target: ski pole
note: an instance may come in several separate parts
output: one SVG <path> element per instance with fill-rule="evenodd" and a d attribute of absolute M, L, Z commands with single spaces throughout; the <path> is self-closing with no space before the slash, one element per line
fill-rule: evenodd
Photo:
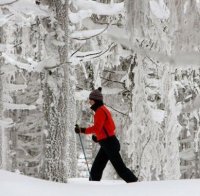
<path fill-rule="evenodd" d="M 83 144 L 80 133 L 78 133 L 81 145 L 84 156 L 86 163 L 89 175 L 90 180 L 91 179 L 91 175 L 88 163 L 87 159 L 84 148 Z"/>

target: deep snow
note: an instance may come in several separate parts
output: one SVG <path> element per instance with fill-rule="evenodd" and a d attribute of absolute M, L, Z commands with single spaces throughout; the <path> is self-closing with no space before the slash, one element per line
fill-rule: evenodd
<path fill-rule="evenodd" d="M 16 173 L 12 173 L 7 171 L 0 170 L 0 195 L 3 196 L 66 196 L 113 196 L 120 196 L 124 195 L 129 196 L 186 196 L 190 195 L 195 196 L 200 196 L 200 180 L 182 180 L 162 181 L 158 181 L 133 183 L 127 184 L 122 181 L 108 181 L 94 182 L 90 182 L 86 179 L 69 179 L 69 183 L 65 184 L 46 181 L 25 176 Z"/>

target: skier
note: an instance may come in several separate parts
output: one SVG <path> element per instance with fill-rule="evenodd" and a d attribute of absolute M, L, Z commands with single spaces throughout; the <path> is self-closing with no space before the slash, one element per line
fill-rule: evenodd
<path fill-rule="evenodd" d="M 90 181 L 100 181 L 102 177 L 103 171 L 109 159 L 119 176 L 128 183 L 138 181 L 138 179 L 125 165 L 123 161 L 119 152 L 120 150 L 120 144 L 118 140 L 115 135 L 115 125 L 110 112 L 105 106 L 103 102 L 103 96 L 101 92 L 102 88 L 100 87 L 97 89 L 92 91 L 89 96 L 89 102 L 91 106 L 91 109 L 95 112 L 94 117 L 94 125 L 90 127 L 86 128 L 82 128 L 77 125 L 75 127 L 75 133 L 93 134 L 92 139 L 100 144 L 100 149 L 93 163 L 90 174 Z"/>

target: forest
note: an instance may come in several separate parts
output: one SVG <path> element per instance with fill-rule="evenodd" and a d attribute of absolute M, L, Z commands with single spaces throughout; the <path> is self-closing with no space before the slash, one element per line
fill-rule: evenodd
<path fill-rule="evenodd" d="M 112 114 L 116 125 L 116 133 L 121 145 L 121 155 L 127 166 L 138 176 L 141 181 L 152 181 L 186 179 L 195 179 L 200 177 L 200 64 L 200 0 L 195 0 L 0 0 L 0 169 L 51 181 L 66 182 L 71 178 L 88 178 L 89 175 L 80 140 L 82 141 L 90 168 L 99 148 L 98 144 L 93 142 L 90 135 L 86 136 L 81 134 L 81 139 L 74 131 L 75 123 L 85 128 L 93 123 L 93 115 L 88 102 L 89 93 L 101 86 L 105 104 Z M 108 164 L 102 178 L 115 180 L 120 179 L 110 164 Z"/>

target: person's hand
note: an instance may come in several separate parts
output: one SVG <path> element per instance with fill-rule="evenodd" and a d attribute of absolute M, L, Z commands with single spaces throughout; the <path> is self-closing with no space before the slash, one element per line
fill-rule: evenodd
<path fill-rule="evenodd" d="M 76 134 L 80 133 L 80 129 L 78 125 L 76 123 L 75 127 L 74 131 L 75 129 L 75 133 L 78 133 Z"/>
<path fill-rule="evenodd" d="M 97 139 L 98 138 L 94 135 L 92 135 L 92 139 L 96 144 L 98 142 Z"/>
<path fill-rule="evenodd" d="M 79 134 L 80 133 L 85 133 L 85 128 L 80 128 L 76 123 L 75 127 L 74 131 L 75 129 L 75 133 Z"/>

